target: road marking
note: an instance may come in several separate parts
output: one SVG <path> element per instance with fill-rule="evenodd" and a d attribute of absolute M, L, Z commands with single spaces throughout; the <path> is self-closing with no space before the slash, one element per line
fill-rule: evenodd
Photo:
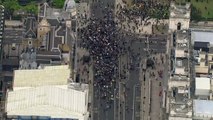
<path fill-rule="evenodd" d="M 132 120 L 135 120 L 135 97 L 136 99 L 135 94 L 137 85 L 134 85 L 133 90 L 133 107 Z"/>

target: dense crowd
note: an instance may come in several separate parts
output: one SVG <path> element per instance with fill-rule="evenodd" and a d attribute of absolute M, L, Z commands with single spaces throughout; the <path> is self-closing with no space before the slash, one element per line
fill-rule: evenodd
<path fill-rule="evenodd" d="M 110 92 L 115 88 L 113 86 L 115 82 L 116 77 L 115 74 L 118 69 L 118 65 L 119 43 L 119 39 L 118 41 L 116 34 L 117 36 L 116 24 L 113 19 L 113 11 L 107 10 L 109 11 L 105 12 L 104 19 L 91 18 L 90 24 L 85 28 L 81 30 L 82 47 L 83 47 L 89 50 L 90 55 L 92 56 L 94 64 L 94 69 L 95 73 L 94 78 L 94 85 L 100 87 L 101 92 L 103 96 L 102 97 L 110 96 L 114 94 Z"/>
<path fill-rule="evenodd" d="M 121 12 L 123 14 L 126 16 L 133 18 L 141 17 L 143 20 L 148 17 L 155 17 L 153 18 L 160 16 L 158 17 L 164 18 L 166 17 L 166 13 L 167 15 L 169 10 L 169 5 L 167 4 L 162 3 L 158 2 L 153 2 L 149 1 L 151 2 L 143 2 L 139 4 L 135 4 L 130 7 L 127 7 L 127 4 L 124 4 L 123 6 L 120 4 L 119 4 L 116 6 Z M 158 15 L 158 16 L 155 15 L 159 14 Z"/>
<path fill-rule="evenodd" d="M 150 24 L 150 21 L 148 21 L 152 18 L 163 19 L 168 18 L 169 8 L 170 7 L 166 4 L 160 3 L 146 2 L 142 2 L 144 3 L 132 5 L 131 7 L 128 7 L 128 5 L 124 3 L 124 6 L 123 4 L 121 5 L 120 3 L 116 5 L 116 7 L 118 10 L 116 12 L 116 16 L 121 23 L 125 22 L 126 21 L 134 23 L 136 27 L 142 25 L 146 26 Z"/>

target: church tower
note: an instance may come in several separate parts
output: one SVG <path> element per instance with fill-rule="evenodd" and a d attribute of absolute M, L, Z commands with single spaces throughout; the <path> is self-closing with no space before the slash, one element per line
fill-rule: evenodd
<path fill-rule="evenodd" d="M 169 26 L 169 32 L 173 32 L 179 30 L 189 29 L 190 17 L 190 13 L 191 11 L 190 7 L 190 3 L 188 3 L 185 5 L 175 5 L 175 3 L 171 3 L 170 7 L 170 11 Z"/>

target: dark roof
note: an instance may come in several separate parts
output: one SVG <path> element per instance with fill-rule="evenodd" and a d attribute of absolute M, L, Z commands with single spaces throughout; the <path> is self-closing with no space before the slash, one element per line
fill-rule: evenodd
<path fill-rule="evenodd" d="M 58 26 L 60 22 L 58 21 L 60 20 L 54 19 L 47 19 L 47 20 L 51 26 Z"/>
<path fill-rule="evenodd" d="M 60 56 L 46 56 L 42 55 L 44 56 L 37 55 L 36 58 L 38 60 L 46 60 L 44 61 L 56 60 L 60 61 L 61 60 Z"/>
<path fill-rule="evenodd" d="M 36 62 L 39 64 L 50 64 L 50 61 L 61 61 L 61 56 L 60 52 L 46 51 L 38 51 L 36 57 Z"/>
<path fill-rule="evenodd" d="M 54 33 L 54 28 L 51 28 L 49 33 L 48 46 L 48 50 L 51 50 L 53 47 L 53 43 L 55 35 L 54 36 L 55 31 Z"/>
<path fill-rule="evenodd" d="M 56 27 L 51 27 L 51 29 L 49 33 L 48 46 L 48 50 L 51 50 L 53 48 L 58 48 L 59 45 L 62 44 L 62 38 L 63 36 L 65 40 L 66 31 L 66 27 L 64 26 L 58 27 L 60 26 L 54 26 Z"/>
<path fill-rule="evenodd" d="M 3 59 L 2 64 L 2 65 L 6 65 L 17 66 L 19 65 L 19 60 L 17 59 Z"/>
<path fill-rule="evenodd" d="M 6 44 L 18 43 L 22 43 L 23 34 L 24 30 L 22 29 L 13 29 L 8 28 L 4 29 L 3 39 L 4 37 L 3 43 Z"/>
<path fill-rule="evenodd" d="M 64 36 L 66 34 L 65 30 L 66 32 L 66 28 L 65 24 L 62 24 L 60 29 L 58 30 L 57 35 L 60 36 Z"/>
<path fill-rule="evenodd" d="M 209 42 L 195 42 L 194 45 L 195 48 L 208 48 L 210 44 Z"/>
<path fill-rule="evenodd" d="M 50 64 L 50 60 L 37 59 L 36 62 L 39 64 Z"/>
<path fill-rule="evenodd" d="M 77 25 L 76 20 L 72 20 L 71 23 L 71 27 L 72 31 L 75 31 L 76 29 L 76 25 L 77 27 L 76 23 Z"/>
<path fill-rule="evenodd" d="M 52 47 L 57 48 L 58 46 L 58 45 L 62 44 L 62 38 L 60 37 L 55 37 L 54 40 L 54 46 Z"/>
<path fill-rule="evenodd" d="M 37 51 L 37 53 L 35 54 L 40 55 L 56 55 L 60 56 L 60 52 L 56 52 L 48 51 Z"/>
<path fill-rule="evenodd" d="M 36 17 L 27 17 L 24 22 L 25 29 L 26 33 L 25 34 L 25 38 L 36 38 L 37 28 L 37 22 L 35 18 Z"/>

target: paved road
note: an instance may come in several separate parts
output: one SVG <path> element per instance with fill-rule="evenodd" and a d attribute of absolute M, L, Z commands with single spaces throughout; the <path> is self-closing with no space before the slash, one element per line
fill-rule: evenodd
<path fill-rule="evenodd" d="M 140 103 L 138 99 L 141 97 L 140 90 L 138 90 L 140 87 L 139 75 L 140 65 L 140 60 L 146 58 L 148 53 L 147 50 L 152 53 L 159 52 L 166 52 L 166 43 L 165 36 L 139 36 L 135 34 L 128 35 L 130 34 L 121 31 L 125 36 L 121 35 L 120 38 L 122 40 L 121 47 L 125 47 L 127 49 L 120 57 L 119 61 L 120 65 L 119 69 L 120 73 L 116 83 L 115 87 L 110 90 L 114 95 L 113 100 L 110 102 L 104 99 L 100 98 L 101 94 L 99 85 L 93 87 L 94 92 L 93 101 L 93 113 L 92 115 L 94 120 L 136 120 L 141 118 L 138 117 L 139 111 L 138 104 Z M 105 9 L 105 6 L 113 6 L 115 0 L 104 0 L 104 1 L 92 3 L 90 12 L 92 17 L 95 17 L 101 19 L 103 18 L 103 9 Z"/>
<path fill-rule="evenodd" d="M 115 104 L 113 100 L 109 102 L 108 100 L 102 99 L 100 97 L 102 93 L 100 91 L 100 87 L 98 86 L 94 86 L 93 90 L 94 90 L 93 107 L 94 112 L 93 113 L 93 120 L 114 120 L 114 115 L 115 111 L 114 110 L 114 106 Z M 114 7 L 115 0 L 103 0 L 100 2 L 97 0 L 95 1 L 93 1 L 90 6 L 91 8 L 91 12 L 90 10 L 91 16 L 99 19 L 103 19 L 104 15 L 104 10 L 107 6 L 111 6 Z M 114 93 L 114 88 L 110 89 L 111 93 Z M 114 95 L 114 101 L 116 96 L 117 95 Z M 106 97 L 110 97 L 112 96 L 108 96 Z"/>
<path fill-rule="evenodd" d="M 142 87 L 142 102 L 141 104 L 142 108 L 141 115 L 143 116 L 143 120 L 149 120 L 147 119 L 154 120 L 160 120 L 164 119 L 162 117 L 163 98 L 163 94 L 164 82 L 167 82 L 167 79 L 166 74 L 168 77 L 167 67 L 169 67 L 165 65 L 168 63 L 164 60 L 166 60 L 166 55 L 164 54 L 160 55 L 158 54 L 150 57 L 153 59 L 155 59 L 155 69 L 147 68 L 146 67 L 145 71 L 141 71 L 142 77 L 141 75 Z M 162 70 L 163 72 L 161 77 L 158 72 Z M 163 63 L 162 61 L 163 58 Z"/>
<path fill-rule="evenodd" d="M 139 104 L 137 101 L 138 97 L 141 97 L 140 91 L 141 92 L 145 94 L 150 93 L 146 91 L 150 89 L 144 90 L 142 89 L 141 91 L 137 90 L 139 88 L 136 86 L 140 86 L 139 71 L 141 68 L 140 64 L 141 60 L 146 58 L 148 54 L 147 49 L 152 50 L 156 50 L 152 53 L 165 53 L 166 51 L 166 39 L 165 41 L 166 36 L 151 36 L 143 37 L 131 35 L 128 35 L 123 38 L 122 39 L 125 41 L 122 43 L 120 43 L 128 48 L 129 48 L 129 52 L 125 51 L 124 54 L 126 54 L 129 58 L 129 62 L 125 62 L 121 61 L 122 64 L 120 69 L 124 70 L 123 69 L 123 66 L 128 66 L 129 64 L 130 68 L 129 71 L 126 72 L 130 74 L 127 74 L 126 79 L 122 82 L 124 82 L 126 87 L 125 91 L 125 110 L 120 110 L 121 114 L 120 119 L 121 120 L 136 120 L 141 118 L 138 116 L 140 110 L 137 110 L 141 107 L 136 105 Z M 125 118 L 121 116 L 123 116 L 123 114 L 125 114 Z M 145 85 L 147 86 L 149 83 Z M 123 112 L 125 112 L 126 113 L 121 113 Z"/>

